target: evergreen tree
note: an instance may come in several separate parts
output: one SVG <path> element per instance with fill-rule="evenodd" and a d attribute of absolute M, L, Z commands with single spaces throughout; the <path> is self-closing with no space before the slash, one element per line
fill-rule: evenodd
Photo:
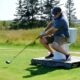
<path fill-rule="evenodd" d="M 17 19 L 21 20 L 23 13 L 24 15 L 23 11 L 23 7 L 22 4 L 23 6 L 22 0 L 18 0 L 16 11 L 16 15 L 15 15 Z"/>
<path fill-rule="evenodd" d="M 36 19 L 35 15 L 38 13 L 38 0 L 24 0 L 23 3 L 23 13 L 24 13 L 22 17 L 22 21 L 24 24 L 25 28 L 34 27 L 33 26 L 34 22 Z M 28 26 L 29 26 L 30 27 L 28 27 Z"/>
<path fill-rule="evenodd" d="M 70 27 L 72 25 L 74 17 L 75 18 L 76 18 L 75 13 L 76 8 L 75 10 L 74 5 L 74 4 L 73 0 L 67 0 L 66 4 L 65 5 L 65 6 L 67 10 L 66 9 L 67 16 L 69 23 Z"/>
<path fill-rule="evenodd" d="M 19 1 L 15 4 L 17 4 L 16 11 L 15 17 L 16 15 L 16 17 L 11 24 L 11 29 L 19 29 L 21 27 L 21 23 L 22 17 L 24 13 L 23 12 L 23 4 L 22 0 L 16 0 Z"/>
<path fill-rule="evenodd" d="M 16 16 L 15 14 L 16 17 L 11 25 L 13 29 L 14 28 L 17 29 L 24 28 L 29 29 L 27 28 L 32 28 L 38 26 L 36 27 L 40 26 L 43 26 L 47 23 L 44 23 L 47 21 L 43 21 L 43 16 L 45 20 L 45 16 L 49 19 L 51 19 L 51 8 L 58 4 L 59 4 L 59 0 L 18 0 L 18 2 L 16 10 Z M 40 16 L 41 18 L 40 19 L 36 16 Z M 43 25 L 42 24 L 43 22 Z"/>
<path fill-rule="evenodd" d="M 26 20 L 30 21 L 34 19 L 36 14 L 38 13 L 38 0 L 24 0 L 23 2 L 24 12 L 24 16 L 26 19 Z"/>
<path fill-rule="evenodd" d="M 59 4 L 60 1 L 58 0 L 45 0 L 44 3 L 45 3 L 44 6 L 44 14 L 46 14 L 49 20 L 51 20 L 51 16 L 52 18 L 51 13 L 51 9 Z"/>

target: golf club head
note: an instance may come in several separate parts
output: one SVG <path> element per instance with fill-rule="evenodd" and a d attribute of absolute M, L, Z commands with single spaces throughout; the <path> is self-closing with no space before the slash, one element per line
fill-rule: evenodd
<path fill-rule="evenodd" d="M 26 47 L 35 45 L 37 43 L 35 41 L 40 37 L 38 36 L 34 41 L 27 45 L 16 55 L 15 55 L 11 61 L 9 60 L 4 61 L 6 62 L 4 63 L 9 64 L 16 58 L 17 58 L 17 56 L 21 54 L 24 50 L 25 48 L 26 50 Z"/>
<path fill-rule="evenodd" d="M 6 60 L 5 62 L 6 64 L 10 64 L 12 62 L 10 60 Z"/>

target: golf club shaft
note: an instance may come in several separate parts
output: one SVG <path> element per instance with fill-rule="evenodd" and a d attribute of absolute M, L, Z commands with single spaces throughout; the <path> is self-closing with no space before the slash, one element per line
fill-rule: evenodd
<path fill-rule="evenodd" d="M 27 45 L 16 55 L 12 58 L 11 62 L 21 54 L 29 45 L 34 43 L 40 36 L 37 36 L 34 41 Z"/>

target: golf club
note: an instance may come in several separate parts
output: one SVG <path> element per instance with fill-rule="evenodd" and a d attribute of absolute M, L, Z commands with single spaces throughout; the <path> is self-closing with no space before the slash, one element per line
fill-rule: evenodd
<path fill-rule="evenodd" d="M 39 36 L 37 37 L 36 37 L 34 41 L 25 46 L 17 55 L 13 56 L 12 60 L 6 60 L 5 63 L 8 64 L 9 64 L 22 53 L 28 46 L 34 45 L 36 40 L 41 37 Z"/>

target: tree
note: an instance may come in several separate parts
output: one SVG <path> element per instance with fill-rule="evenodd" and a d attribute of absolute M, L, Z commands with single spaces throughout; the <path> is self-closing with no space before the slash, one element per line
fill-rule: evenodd
<path fill-rule="evenodd" d="M 34 17 L 38 12 L 38 0 L 24 0 L 23 2 L 24 12 L 24 16 L 27 20 L 28 18 L 28 21 L 32 20 L 36 17 Z"/>
<path fill-rule="evenodd" d="M 14 15 L 18 18 L 17 19 L 21 20 L 23 13 L 24 15 L 23 11 L 23 7 L 22 4 L 23 6 L 22 0 L 18 0 L 17 6 L 18 5 L 16 9 L 16 15 Z"/>
<path fill-rule="evenodd" d="M 36 19 L 35 15 L 38 13 L 39 9 L 38 4 L 38 0 L 18 0 L 16 11 L 16 16 L 15 14 L 16 17 L 13 21 L 11 25 L 13 29 L 14 28 L 16 29 L 23 28 L 27 28 L 32 27 L 34 23 L 34 22 Z M 28 27 L 28 26 L 29 26 L 30 27 Z"/>
<path fill-rule="evenodd" d="M 73 21 L 73 20 L 76 16 L 75 15 L 75 10 L 77 9 L 74 8 L 74 4 L 73 0 L 67 0 L 67 1 L 65 5 L 65 6 L 67 10 L 66 9 L 67 16 L 69 23 L 70 27 L 72 25 Z"/>
<path fill-rule="evenodd" d="M 45 20 L 45 18 L 46 17 L 42 15 L 46 15 L 47 17 L 47 18 L 51 19 L 51 8 L 58 4 L 59 2 L 59 0 L 18 0 L 18 2 L 16 10 L 16 17 L 13 21 L 12 27 L 16 28 L 14 29 L 26 28 L 26 29 L 35 27 L 38 26 L 36 27 L 40 26 L 38 27 L 43 26 L 46 24 L 46 20 L 45 22 L 42 17 L 43 17 L 44 17 Z M 42 18 L 40 18 L 36 16 L 40 16 Z"/>
<path fill-rule="evenodd" d="M 16 14 L 14 14 L 16 17 L 12 22 L 10 25 L 11 27 L 11 29 L 17 29 L 21 28 L 21 21 L 24 13 L 23 10 L 23 4 L 22 0 L 16 0 L 19 2 L 15 4 L 17 4 L 16 10 Z"/>
<path fill-rule="evenodd" d="M 52 15 L 51 14 L 51 9 L 59 4 L 60 1 L 58 0 L 45 0 L 44 3 L 45 3 L 44 8 L 44 14 L 46 14 L 47 15 L 49 20 L 51 20 Z"/>
<path fill-rule="evenodd" d="M 29 27 L 27 26 L 32 27 L 34 23 L 34 22 L 36 19 L 35 15 L 37 14 L 39 9 L 38 8 L 38 0 L 24 0 L 23 3 L 23 10 L 24 14 L 22 18 L 23 23 L 24 21 L 24 25 L 27 29 Z"/>

